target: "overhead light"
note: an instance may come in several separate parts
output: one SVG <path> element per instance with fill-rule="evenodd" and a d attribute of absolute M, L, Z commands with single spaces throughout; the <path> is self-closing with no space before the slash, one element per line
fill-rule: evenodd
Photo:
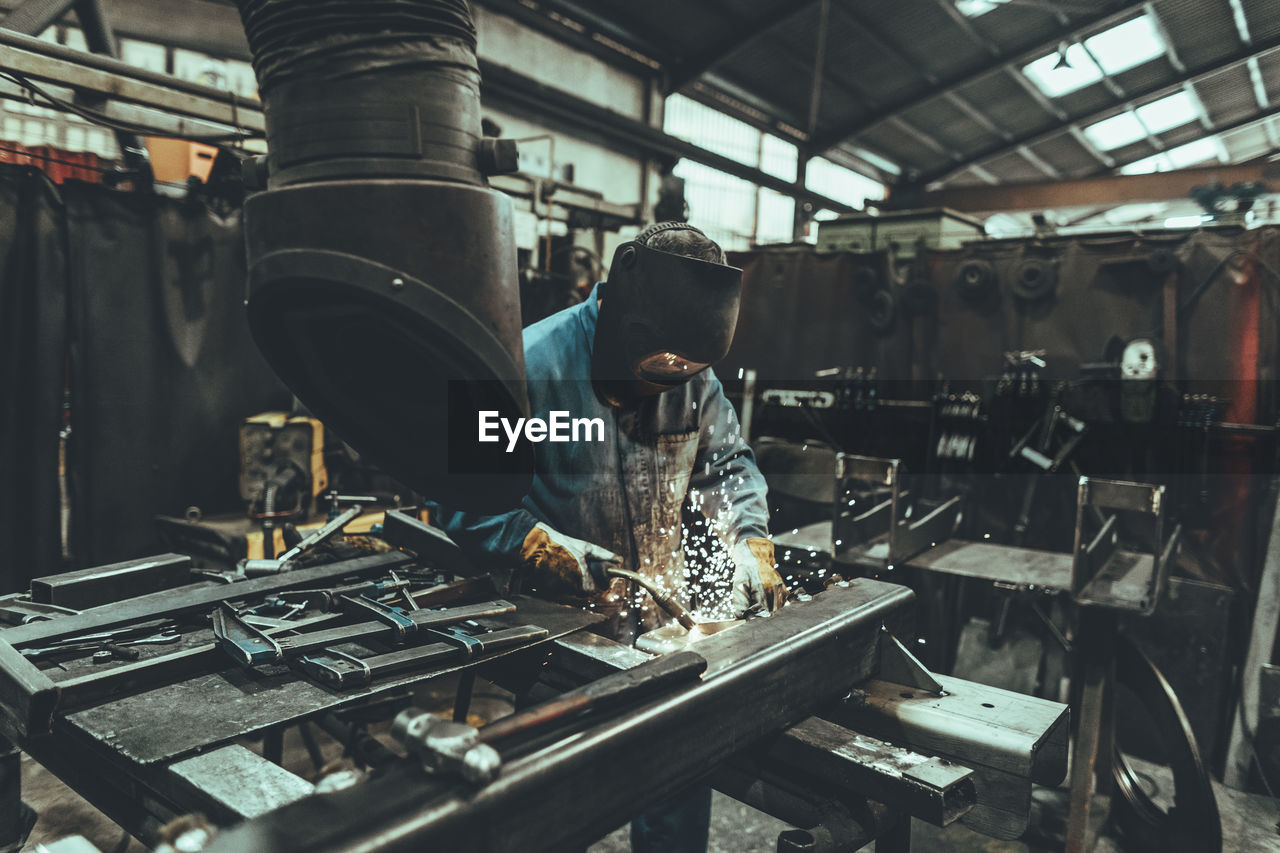
<path fill-rule="evenodd" d="M 1209 218 L 1201 215 L 1189 215 L 1187 216 L 1178 216 L 1165 219 L 1164 223 L 1164 227 L 1169 228 L 1194 228 L 1199 227 Z"/>

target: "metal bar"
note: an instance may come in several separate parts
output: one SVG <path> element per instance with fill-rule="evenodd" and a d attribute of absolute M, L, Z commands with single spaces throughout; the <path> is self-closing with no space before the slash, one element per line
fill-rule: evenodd
<path fill-rule="evenodd" d="M 943 206 L 963 212 L 1035 210 L 1053 207 L 1176 199 L 1185 197 L 1191 188 L 1219 179 L 1226 185 L 1243 182 L 1276 180 L 1270 175 L 1274 167 L 1264 161 L 1241 165 L 1216 165 L 1137 175 L 1110 175 L 1087 177 L 1069 181 L 1003 185 L 996 187 L 979 187 L 947 188 L 925 194 L 918 199 L 926 206 Z"/>
<path fill-rule="evenodd" d="M 906 628 L 914 596 L 907 589 L 866 579 L 827 591 L 806 602 L 701 641 L 699 651 L 708 661 L 708 674 L 696 684 L 613 718 L 581 729 L 572 736 L 505 764 L 500 779 L 478 790 L 462 790 L 426 777 L 415 762 L 404 762 L 357 787 L 299 801 L 223 834 L 206 850 L 210 853 L 245 850 L 318 852 L 377 848 L 388 853 L 426 849 L 531 853 L 588 844 L 644 808 L 669 797 L 701 778 L 708 769 L 766 734 L 802 718 L 873 672 L 878 631 L 882 624 Z M 559 810 L 546 808 L 546 791 L 554 790 L 558 801 L 574 803 L 580 819 L 565 822 Z M 603 785 L 601 768 L 618 768 Z M 768 685 L 768 701 L 762 701 L 761 685 Z"/>
<path fill-rule="evenodd" d="M 914 97 L 901 99 L 813 139 L 813 149 L 820 152 L 844 140 L 858 135 L 891 117 L 903 114 L 949 92 L 959 90 L 990 75 L 1011 70 L 1017 74 L 1019 67 L 1054 49 L 1061 41 L 1076 41 L 1079 33 L 1100 30 L 1120 22 L 1144 4 L 1140 2 L 1125 2 L 1107 11 L 1081 19 L 1070 25 L 1061 27 L 1047 35 L 1034 37 L 1031 43 L 1009 51 L 981 68 L 957 75 Z"/>
<path fill-rule="evenodd" d="M 827 25 L 830 9 L 830 0 L 820 0 L 819 11 L 819 22 L 816 35 L 817 40 L 810 94 L 807 131 L 811 136 L 815 131 L 817 126 L 826 55 Z"/>
<path fill-rule="evenodd" d="M 59 696 L 59 689 L 49 677 L 23 656 L 9 643 L 0 638 L 0 736 L 16 741 L 31 733 L 43 733 L 49 731 Z"/>
<path fill-rule="evenodd" d="M 1071 765 L 1070 802 L 1066 834 L 1065 853 L 1087 853 L 1092 850 L 1101 824 L 1105 822 L 1110 807 L 1106 797 L 1111 779 L 1110 766 L 1111 738 L 1115 719 L 1109 696 L 1114 690 L 1115 678 L 1114 644 L 1115 618 L 1113 613 L 1086 610 L 1081 613 L 1089 621 L 1081 626 L 1081 660 L 1079 678 L 1082 689 Z"/>
<path fill-rule="evenodd" d="M 814 716 L 790 728 L 772 744 L 759 762 L 759 770 L 775 775 L 802 778 L 829 791 L 858 792 L 937 826 L 949 825 L 967 813 L 977 801 L 972 770 L 858 733 Z"/>
<path fill-rule="evenodd" d="M 273 809 L 311 794 L 314 790 L 314 785 L 239 744 L 233 744 L 173 763 L 166 768 L 167 784 L 160 785 L 167 795 L 184 802 L 198 801 L 202 803 L 201 812 L 221 826 L 256 817 Z"/>
<path fill-rule="evenodd" d="M 697 680 L 706 669 L 707 661 L 695 652 L 683 651 L 657 657 L 635 667 L 614 673 L 563 694 L 553 699 L 496 721 L 480 729 L 480 740 L 485 743 L 494 744 L 538 729 L 565 721 L 587 711 L 601 711 L 616 707 L 621 703 L 636 704 L 671 690 L 673 686 L 685 685 Z"/>
<path fill-rule="evenodd" d="M 0 630 L 0 639 L 15 647 L 44 643 L 93 631 L 101 631 L 130 623 L 176 616 L 209 609 L 222 602 L 245 599 L 287 589 L 333 580 L 347 576 L 386 572 L 413 562 L 411 555 L 392 551 L 230 584 L 196 584 L 153 593 L 115 604 L 92 608 L 77 615 Z"/>
<path fill-rule="evenodd" d="M 253 132 L 262 133 L 266 127 L 257 99 L 237 98 L 229 93 L 139 69 L 102 57 L 71 50 L 0 30 L 0 45 L 4 45 L 3 64 L 5 70 L 38 81 L 51 82 L 71 87 L 78 91 L 147 106 L 178 114 L 214 121 Z"/>
<path fill-rule="evenodd" d="M 877 679 L 856 686 L 845 701 L 819 711 L 821 717 L 863 734 L 885 739 L 904 747 L 959 762 L 974 771 L 977 800 L 974 808 L 960 819 L 964 824 L 996 838 L 1009 839 L 1021 836 L 1027 828 L 1031 804 L 1032 783 L 1057 785 L 1066 773 L 1069 718 L 1067 706 L 939 674 L 945 693 L 937 697 Z"/>
<path fill-rule="evenodd" d="M 31 601 L 82 610 L 133 595 L 158 591 L 185 583 L 190 579 L 191 557 L 178 554 L 161 555 L 32 579 L 30 583 Z"/>

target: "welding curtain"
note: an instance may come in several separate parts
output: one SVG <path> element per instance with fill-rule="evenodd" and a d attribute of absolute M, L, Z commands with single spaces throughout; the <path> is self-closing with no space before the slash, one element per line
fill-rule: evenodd
<path fill-rule="evenodd" d="M 22 589 L 33 576 L 143 556 L 158 549 L 152 519 L 155 514 L 180 514 L 190 505 L 211 513 L 237 510 L 238 423 L 249 414 L 290 405 L 290 397 L 260 356 L 249 335 L 243 309 L 245 262 L 239 215 L 222 217 L 200 204 L 71 181 L 57 188 L 34 169 L 0 169 L 0 347 L 0 399 L 5 400 L 0 436 L 0 592 Z M 62 561 L 58 472 L 64 388 L 69 389 L 66 467 L 70 516 L 70 562 Z"/>

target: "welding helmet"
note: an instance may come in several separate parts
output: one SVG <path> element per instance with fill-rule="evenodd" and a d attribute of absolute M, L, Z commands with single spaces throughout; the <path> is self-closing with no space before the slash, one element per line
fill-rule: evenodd
<path fill-rule="evenodd" d="M 634 241 L 622 244 L 615 252 L 602 295 L 593 349 L 591 381 L 598 397 L 609 406 L 623 406 L 679 386 L 724 357 L 730 348 L 739 312 L 742 270 L 733 267 L 659 249 L 649 245 L 654 235 L 667 231 L 688 231 L 719 253 L 719 248 L 700 231 L 684 223 L 671 222 L 651 227 Z"/>

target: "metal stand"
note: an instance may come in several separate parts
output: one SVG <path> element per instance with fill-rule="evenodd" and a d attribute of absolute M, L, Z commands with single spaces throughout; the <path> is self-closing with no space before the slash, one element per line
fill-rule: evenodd
<path fill-rule="evenodd" d="M 1077 669 L 1076 728 L 1070 775 L 1070 802 L 1065 853 L 1084 853 L 1093 849 L 1100 829 L 1109 815 L 1112 786 L 1112 763 L 1115 727 L 1114 715 L 1116 616 L 1115 611 L 1081 608 L 1079 612 L 1079 634 L 1075 648 L 1078 655 Z"/>
<path fill-rule="evenodd" d="M 0 853 L 15 853 L 23 848 L 36 820 L 36 813 L 21 800 L 21 752 L 6 739 L 0 737 Z"/>

